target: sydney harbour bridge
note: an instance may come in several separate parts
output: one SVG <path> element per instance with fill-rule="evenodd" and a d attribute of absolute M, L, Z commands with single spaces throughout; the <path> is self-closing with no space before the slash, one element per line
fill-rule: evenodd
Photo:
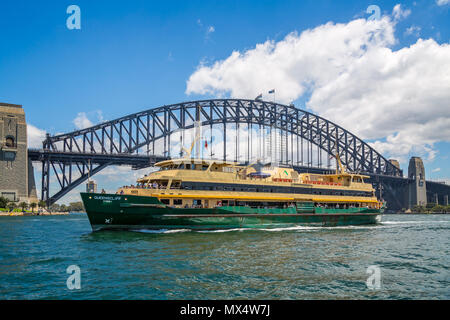
<path fill-rule="evenodd" d="M 147 168 L 164 159 L 183 157 L 182 148 L 191 144 L 194 136 L 192 132 L 198 128 L 202 130 L 202 150 L 197 150 L 197 154 L 204 158 L 211 158 L 248 164 L 256 160 L 264 162 L 292 166 L 300 172 L 332 173 L 334 169 L 336 155 L 338 155 L 348 171 L 362 173 L 369 176 L 380 197 L 386 200 L 390 209 L 395 210 L 408 207 L 410 188 L 417 176 L 403 177 L 403 172 L 396 163 L 387 159 L 368 144 L 344 128 L 328 120 L 294 106 L 259 100 L 233 99 L 214 99 L 186 102 L 163 106 L 132 114 L 80 130 L 53 136 L 47 135 L 42 149 L 28 149 L 29 159 L 42 164 L 41 199 L 46 201 L 48 205 L 54 203 L 90 177 L 111 165 L 128 165 L 135 169 Z M 448 200 L 450 186 L 427 181 L 427 195 L 430 201 L 442 203 Z M 50 182 L 57 180 L 56 192 L 51 194 Z"/>

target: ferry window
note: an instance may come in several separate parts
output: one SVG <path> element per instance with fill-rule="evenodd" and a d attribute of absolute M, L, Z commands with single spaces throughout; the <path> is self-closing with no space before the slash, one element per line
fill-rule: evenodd
<path fill-rule="evenodd" d="M 186 169 L 191 169 L 191 164 L 186 164 Z"/>
<path fill-rule="evenodd" d="M 174 199 L 173 202 L 174 205 L 182 205 L 182 199 Z"/>
<path fill-rule="evenodd" d="M 160 199 L 161 203 L 169 205 L 167 204 L 170 204 L 170 200 L 168 199 L 161 199 L 161 201 Z"/>
<path fill-rule="evenodd" d="M 173 181 L 171 185 L 171 189 L 179 189 L 181 185 L 181 182 L 179 181 Z"/>
<path fill-rule="evenodd" d="M 202 168 L 203 171 L 206 171 L 207 170 L 209 166 L 207 165 L 203 165 Z"/>
<path fill-rule="evenodd" d="M 180 164 L 179 169 L 184 169 L 184 164 Z"/>

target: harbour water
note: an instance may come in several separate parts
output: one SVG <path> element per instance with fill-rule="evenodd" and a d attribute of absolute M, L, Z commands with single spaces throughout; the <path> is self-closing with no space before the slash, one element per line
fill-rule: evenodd
<path fill-rule="evenodd" d="M 244 230 L 197 232 L 185 230 L 152 232 L 148 231 L 106 232 L 92 233 L 86 214 L 71 214 L 67 216 L 23 217 L 0 217 L 0 299 L 450 299 L 450 215 L 383 215 L 381 224 L 373 226 L 353 226 L 332 228 L 310 227 L 299 227 L 269 230 Z M 69 276 L 66 269 L 73 264 L 80 268 L 81 288 L 69 290 L 66 283 Z M 374 265 L 379 268 L 380 286 L 369 288 L 367 283 Z"/>

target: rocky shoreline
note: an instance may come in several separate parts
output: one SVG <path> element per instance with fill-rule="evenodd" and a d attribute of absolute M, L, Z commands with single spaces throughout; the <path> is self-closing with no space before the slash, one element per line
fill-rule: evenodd
<path fill-rule="evenodd" d="M 32 213 L 30 212 L 0 212 L 0 216 L 46 216 L 63 215 L 67 215 L 70 213 L 68 212 L 36 212 Z"/>

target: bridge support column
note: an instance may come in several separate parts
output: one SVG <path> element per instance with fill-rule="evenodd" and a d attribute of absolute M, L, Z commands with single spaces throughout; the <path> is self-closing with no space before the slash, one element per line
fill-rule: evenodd
<path fill-rule="evenodd" d="M 433 196 L 433 202 L 437 205 L 439 205 L 438 196 L 438 195 L 436 192 Z"/>
<path fill-rule="evenodd" d="M 448 195 L 445 195 L 444 198 L 444 205 L 447 206 L 449 205 L 448 199 Z"/>
<path fill-rule="evenodd" d="M 412 157 L 410 160 L 408 170 L 408 178 L 415 180 L 409 185 L 408 192 L 408 202 L 410 210 L 415 205 L 425 206 L 427 203 L 426 191 L 425 170 L 421 157 Z"/>
<path fill-rule="evenodd" d="M 27 151 L 27 127 L 24 109 L 19 105 L 0 103 L 0 195 L 13 202 L 37 202 L 37 198 L 34 183 L 34 178 L 31 161 L 29 161 Z"/>

